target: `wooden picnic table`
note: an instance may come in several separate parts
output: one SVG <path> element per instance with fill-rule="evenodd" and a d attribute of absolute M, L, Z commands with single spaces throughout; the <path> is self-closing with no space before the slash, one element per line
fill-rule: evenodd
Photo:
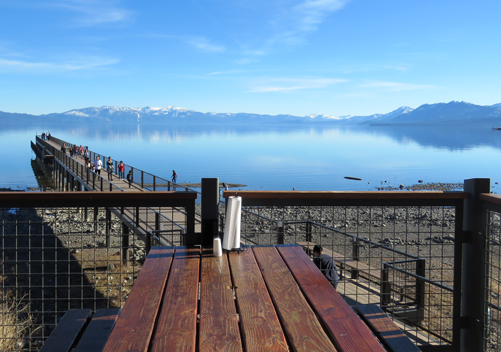
<path fill-rule="evenodd" d="M 248 246 L 244 251 L 226 253 L 221 257 L 214 257 L 211 249 L 179 247 L 153 247 L 149 254 L 109 337 L 104 351 L 280 351 L 350 351 L 354 352 L 373 351 L 386 351 L 368 327 L 348 305 L 298 245 Z"/>

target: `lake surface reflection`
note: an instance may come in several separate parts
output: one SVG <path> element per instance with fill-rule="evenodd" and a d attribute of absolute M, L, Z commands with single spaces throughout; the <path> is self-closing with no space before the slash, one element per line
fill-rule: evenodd
<path fill-rule="evenodd" d="M 373 190 L 382 185 L 416 184 L 419 179 L 428 182 L 461 182 L 466 178 L 483 177 L 491 178 L 494 192 L 498 193 L 496 183 L 501 170 L 501 131 L 493 131 L 486 128 L 462 127 L 424 127 L 378 126 L 346 127 L 291 125 L 240 126 L 208 125 L 113 125 L 103 124 L 69 125 L 0 129 L 0 143 L 4 152 L 3 162 L 0 171 L 0 187 L 24 188 L 37 185 L 29 161 L 35 156 L 31 151 L 29 140 L 34 141 L 36 133 L 49 131 L 56 137 L 78 144 L 86 145 L 92 150 L 167 179 L 175 168 L 181 183 L 199 183 L 203 177 L 218 177 L 221 182 L 245 184 L 249 190 L 357 190 Z M 346 180 L 345 176 L 359 177 L 362 181 Z"/>

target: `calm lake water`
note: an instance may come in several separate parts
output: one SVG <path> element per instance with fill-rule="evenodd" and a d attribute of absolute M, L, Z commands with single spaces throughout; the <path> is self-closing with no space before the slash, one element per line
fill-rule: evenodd
<path fill-rule="evenodd" d="M 4 155 L 0 173 L 0 187 L 10 187 L 15 190 L 38 186 L 31 167 L 31 160 L 35 157 L 29 142 L 35 140 L 35 134 L 50 130 L 52 135 L 67 141 L 88 146 L 91 150 L 124 162 L 135 167 L 169 179 L 173 169 L 177 171 L 179 183 L 199 183 L 203 177 L 218 177 L 221 182 L 244 184 L 248 190 L 356 190 L 374 190 L 382 185 L 398 186 L 415 184 L 419 179 L 428 182 L 461 182 L 466 178 L 484 177 L 492 179 L 493 192 L 500 193 L 496 182 L 501 181 L 501 131 L 493 131 L 489 128 L 385 127 L 343 127 L 292 125 L 284 126 L 266 126 L 178 125 L 103 125 L 23 127 L 0 128 L 0 144 Z M 359 177 L 362 181 L 346 180 L 344 176 Z"/>

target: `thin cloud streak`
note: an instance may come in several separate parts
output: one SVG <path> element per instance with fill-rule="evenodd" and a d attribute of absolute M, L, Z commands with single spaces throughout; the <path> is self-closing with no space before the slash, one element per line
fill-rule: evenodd
<path fill-rule="evenodd" d="M 302 43 L 306 34 L 310 32 L 316 31 L 318 27 L 331 13 L 342 9 L 349 0 L 305 0 L 290 10 L 288 14 L 278 22 L 285 22 L 284 29 L 278 31 L 274 37 L 269 41 L 268 45 L 272 45 L 276 43 L 284 43 L 290 45 L 294 45 Z"/>
<path fill-rule="evenodd" d="M 56 4 L 57 7 L 63 8 L 79 14 L 79 16 L 74 23 L 75 25 L 84 27 L 115 23 L 123 23 L 130 20 L 134 12 L 115 6 L 116 1 L 84 0 L 66 0 Z"/>
<path fill-rule="evenodd" d="M 319 78 L 317 79 L 274 79 L 262 84 L 258 85 L 250 90 L 252 92 L 264 93 L 269 92 L 287 92 L 292 91 L 325 88 L 329 86 L 341 83 L 348 82 L 344 79 Z"/>
<path fill-rule="evenodd" d="M 220 52 L 225 51 L 225 47 L 218 45 L 213 44 L 209 42 L 209 40 L 203 37 L 194 37 L 196 38 L 191 38 L 187 40 L 187 43 L 200 50 L 208 52 Z"/>
<path fill-rule="evenodd" d="M 433 89 L 438 87 L 431 85 L 427 85 L 411 84 L 395 82 L 385 81 L 379 81 L 377 82 L 373 82 L 365 83 L 360 85 L 361 88 L 382 88 L 387 89 L 393 91 L 407 91 L 412 90 Z"/>
<path fill-rule="evenodd" d="M 79 71 L 100 69 L 117 63 L 121 60 L 115 59 L 110 59 L 94 58 L 88 57 L 88 58 L 66 63 L 31 62 L 18 60 L 0 59 L 0 71 L 5 71 L 10 74 L 13 71 L 18 72 L 43 73 Z"/>

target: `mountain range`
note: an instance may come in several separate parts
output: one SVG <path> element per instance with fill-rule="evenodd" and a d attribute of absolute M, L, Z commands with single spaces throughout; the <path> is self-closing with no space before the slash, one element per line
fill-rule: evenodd
<path fill-rule="evenodd" d="M 156 123 L 209 123 L 244 124 L 324 123 L 331 124 L 360 125 L 452 125 L 469 124 L 495 126 L 501 126 L 501 103 L 488 106 L 477 105 L 465 102 L 452 101 L 448 103 L 424 104 L 415 109 L 404 106 L 385 114 L 375 114 L 367 116 L 333 116 L 312 114 L 307 116 L 281 115 L 269 115 L 246 113 L 204 113 L 186 109 L 168 106 L 163 108 L 146 107 L 142 108 L 134 108 L 106 106 L 76 109 L 61 113 L 54 113 L 43 115 L 36 115 L 0 112 L 0 120 L 2 124 L 25 123 L 55 123 L 68 122 L 73 123 L 94 122 L 147 124 Z"/>

